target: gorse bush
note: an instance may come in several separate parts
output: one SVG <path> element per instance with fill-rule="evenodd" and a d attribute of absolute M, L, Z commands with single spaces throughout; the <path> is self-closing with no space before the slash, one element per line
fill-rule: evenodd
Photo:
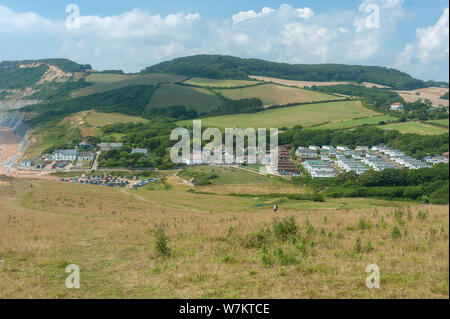
<path fill-rule="evenodd" d="M 401 238 L 401 233 L 400 229 L 396 226 L 394 226 L 393 230 L 392 228 L 391 236 L 394 242 L 395 241 L 396 241 Z"/>
<path fill-rule="evenodd" d="M 262 229 L 259 231 L 255 233 L 251 233 L 247 234 L 244 240 L 244 246 L 247 248 L 260 248 L 264 245 L 268 243 L 272 237 L 272 232 L 267 227 L 266 229 Z"/>
<path fill-rule="evenodd" d="M 273 222 L 273 233 L 276 239 L 281 241 L 285 241 L 291 236 L 295 236 L 297 232 L 297 227 L 294 216 L 290 216 L 290 217 L 279 219 L 275 219 Z"/>
<path fill-rule="evenodd" d="M 170 256 L 170 249 L 168 246 L 168 242 L 169 238 L 166 232 L 165 226 L 156 226 L 155 237 L 155 248 L 158 253 L 163 256 L 166 257 Z"/>

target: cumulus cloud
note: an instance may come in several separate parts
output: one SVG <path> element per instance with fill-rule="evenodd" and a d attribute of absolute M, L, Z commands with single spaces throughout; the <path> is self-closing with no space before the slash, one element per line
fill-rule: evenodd
<path fill-rule="evenodd" d="M 396 65 L 404 70 L 412 69 L 414 74 L 422 76 L 426 75 L 430 77 L 434 75 L 446 76 L 448 82 L 449 37 L 449 8 L 446 8 L 436 23 L 425 28 L 418 28 L 416 31 L 416 42 L 407 44 L 404 49 L 397 56 Z"/>
<path fill-rule="evenodd" d="M 32 12 L 22 13 L 17 13 L 10 9 L 4 6 L 0 5 L 0 34 L 16 33 L 20 33 L 34 31 L 36 27 L 40 29 L 53 29 L 57 28 L 58 24 L 51 21 L 47 19 L 43 18 L 36 14 Z"/>
<path fill-rule="evenodd" d="M 111 16 L 84 15 L 75 16 L 68 25 L 63 21 L 46 19 L 34 13 L 18 13 L 0 5 L 0 42 L 5 34 L 18 34 L 20 40 L 31 34 L 37 39 L 51 43 L 53 46 L 33 45 L 33 50 L 40 50 L 39 56 L 56 56 L 67 57 L 83 63 L 91 63 L 95 68 L 102 69 L 121 68 L 126 71 L 135 72 L 149 65 L 180 56 L 203 53 L 226 54 L 244 57 L 254 57 L 283 62 L 300 63 L 348 63 L 392 65 L 395 59 L 389 49 L 390 42 L 394 36 L 398 21 L 403 18 L 403 0 L 364 0 L 353 10 L 344 10 L 325 13 L 316 13 L 310 7 L 297 8 L 284 4 L 276 8 L 266 7 L 234 13 L 229 19 L 219 20 L 201 16 L 196 12 L 186 13 L 180 12 L 164 15 L 137 9 Z M 438 56 L 448 56 L 448 44 L 442 48 L 443 37 L 448 35 L 448 10 L 436 25 L 417 30 L 417 43 L 409 44 L 396 59 L 406 65 L 411 65 L 414 60 L 427 61 Z M 26 58 L 34 58 L 32 51 Z"/>

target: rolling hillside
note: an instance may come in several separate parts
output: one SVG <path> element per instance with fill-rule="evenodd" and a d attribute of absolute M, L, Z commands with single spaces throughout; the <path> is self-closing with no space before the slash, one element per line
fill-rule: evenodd
<path fill-rule="evenodd" d="M 416 79 L 405 73 L 397 70 L 383 67 L 335 64 L 292 64 L 271 62 L 258 59 L 244 59 L 230 56 L 218 55 L 196 55 L 194 56 L 184 57 L 161 63 L 147 68 L 141 72 L 142 74 L 155 73 L 163 73 L 180 74 L 192 76 L 212 78 L 235 79 L 247 79 L 249 75 L 280 78 L 289 80 L 308 81 L 339 81 L 370 82 L 398 89 L 412 89 L 430 86 L 426 82 Z"/>

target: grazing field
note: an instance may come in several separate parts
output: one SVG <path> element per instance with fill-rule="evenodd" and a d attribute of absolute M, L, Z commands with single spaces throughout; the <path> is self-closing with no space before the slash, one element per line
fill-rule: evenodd
<path fill-rule="evenodd" d="M 244 197 L 194 192 L 166 181 L 159 187 L 151 185 L 135 190 L 65 183 L 48 180 L 0 178 L 0 298 L 449 298 L 449 231 L 448 206 L 419 205 L 412 202 L 390 202 L 372 199 L 329 199 L 325 202 L 296 201 L 279 199 L 279 215 L 293 218 L 279 218 L 276 224 L 271 209 L 274 199 L 266 200 L 258 196 Z M 376 264 L 380 268 L 381 289 L 368 289 L 365 284 L 368 264 Z M 80 289 L 66 289 L 65 284 L 68 264 L 77 264 L 80 269 Z M 166 234 L 166 245 L 162 244 L 161 233 Z M 289 227 L 279 227 L 280 222 Z M 205 188 L 195 187 L 199 192 Z"/>
<path fill-rule="evenodd" d="M 249 77 L 256 80 L 267 82 L 271 82 L 289 86 L 303 87 L 320 86 L 338 85 L 341 84 L 347 84 L 350 82 L 328 82 L 306 81 L 299 81 L 282 79 L 278 78 L 259 76 L 254 76 L 250 75 Z"/>
<path fill-rule="evenodd" d="M 219 87 L 230 88 L 243 86 L 254 85 L 260 83 L 260 81 L 238 80 L 229 80 L 213 79 L 194 77 L 193 77 L 188 80 L 184 81 L 183 83 L 199 86 L 206 87 Z"/>
<path fill-rule="evenodd" d="M 77 127 L 81 130 L 81 135 L 86 137 L 87 136 L 97 136 L 99 133 L 99 129 L 104 126 L 119 123 L 148 123 L 149 121 L 140 117 L 136 116 L 127 115 L 118 113 L 105 113 L 89 110 L 91 111 L 84 111 L 73 114 L 65 119 L 70 122 L 72 126 Z"/>
<path fill-rule="evenodd" d="M 73 98 L 106 92 L 112 90 L 134 85 L 151 85 L 155 86 L 161 83 L 170 83 L 182 81 L 188 77 L 183 76 L 167 74 L 155 74 L 137 75 L 127 76 L 127 78 L 122 80 L 112 81 L 108 81 L 104 79 L 112 79 L 109 74 L 105 74 L 101 75 L 97 74 L 97 82 L 92 85 L 91 86 L 76 90 L 71 93 L 71 95 Z"/>
<path fill-rule="evenodd" d="M 252 87 L 228 90 L 215 90 L 228 98 L 233 100 L 256 97 L 262 100 L 264 106 L 277 105 L 282 105 L 294 103 L 299 103 L 320 101 L 329 100 L 335 100 L 340 99 L 339 97 L 329 94 L 304 89 L 287 87 L 274 84 L 266 84 Z"/>
<path fill-rule="evenodd" d="M 134 75 L 115 74 L 95 73 L 91 73 L 86 77 L 86 81 L 90 83 L 104 83 L 115 82 L 132 78 L 133 76 Z"/>
<path fill-rule="evenodd" d="M 292 127 L 296 125 L 311 126 L 331 121 L 342 120 L 349 120 L 356 118 L 378 115 L 379 114 L 364 107 L 359 101 L 342 101 L 338 102 L 332 102 L 312 104 L 300 105 L 267 110 L 257 113 L 228 115 L 204 118 L 202 120 L 202 126 L 229 128 L 238 127 L 244 128 L 249 127 L 264 127 L 268 128 L 273 127 Z M 188 121 L 184 121 L 180 123 L 188 123 Z"/>
<path fill-rule="evenodd" d="M 444 126 L 448 128 L 449 126 L 449 119 L 443 119 L 439 120 L 431 120 L 426 122 L 429 123 L 438 125 L 443 126 Z"/>
<path fill-rule="evenodd" d="M 361 118 L 348 120 L 333 121 L 322 125 L 311 127 L 317 129 L 346 129 L 360 126 L 365 125 L 376 125 L 383 121 L 387 123 L 391 121 L 398 121 L 398 118 L 388 115 L 382 115 L 378 116 L 374 116 L 365 118 Z"/>
<path fill-rule="evenodd" d="M 380 128 L 393 130 L 397 130 L 401 133 L 414 133 L 422 135 L 434 135 L 447 133 L 450 131 L 444 127 L 440 127 L 433 125 L 429 125 L 424 123 L 418 122 L 405 122 L 403 123 L 399 123 L 384 125 L 380 126 Z"/>
<path fill-rule="evenodd" d="M 215 109 L 222 103 L 221 99 L 208 90 L 206 89 L 191 87 L 175 84 L 162 84 L 154 93 L 151 99 L 148 107 L 155 108 L 177 105 L 181 105 L 192 108 L 200 112 L 207 112 Z"/>
<path fill-rule="evenodd" d="M 429 87 L 415 90 L 405 91 L 395 91 L 407 102 L 414 102 L 419 99 L 426 99 L 430 100 L 433 106 L 444 106 L 449 107 L 449 100 L 439 98 L 447 92 L 449 92 L 449 88 L 437 87 Z"/>

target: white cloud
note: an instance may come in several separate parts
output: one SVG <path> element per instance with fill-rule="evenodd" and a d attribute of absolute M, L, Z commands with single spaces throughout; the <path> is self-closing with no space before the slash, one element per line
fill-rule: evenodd
<path fill-rule="evenodd" d="M 0 5 L 0 34 L 5 33 L 20 33 L 34 31 L 36 27 L 43 29 L 51 29 L 57 27 L 57 23 L 55 23 L 47 19 L 43 18 L 32 12 L 22 13 L 17 13 L 4 6 Z"/>
<path fill-rule="evenodd" d="M 295 10 L 297 14 L 300 18 L 308 19 L 314 15 L 314 12 L 308 7 L 304 7 L 306 8 L 301 9 L 303 8 L 295 9 Z"/>
<path fill-rule="evenodd" d="M 326 14 L 313 12 L 309 7 L 297 8 L 284 4 L 277 8 L 264 7 L 260 9 L 237 12 L 228 19 L 216 20 L 201 16 L 197 13 L 173 13 L 164 16 L 138 9 L 111 16 L 82 15 L 76 20 L 79 28 L 67 28 L 63 21 L 45 19 L 34 13 L 18 13 L 0 5 L 0 43 L 5 33 L 18 35 L 18 41 L 29 35 L 53 45 L 52 46 L 34 45 L 27 58 L 32 58 L 35 50 L 40 50 L 39 56 L 58 56 L 71 58 L 81 63 L 91 63 L 95 68 L 104 69 L 121 68 L 129 72 L 135 72 L 149 65 L 180 56 L 203 53 L 227 54 L 245 57 L 254 57 L 283 62 L 300 63 L 347 63 L 392 65 L 395 54 L 390 47 L 391 39 L 396 36 L 397 22 L 404 17 L 403 0 L 362 0 L 360 6 L 350 10 L 334 11 Z M 427 61 L 439 56 L 448 56 L 448 42 L 443 41 L 443 37 L 448 35 L 448 10 L 436 25 L 417 30 L 417 43 L 409 44 L 396 60 L 411 65 L 413 60 Z M 371 16 L 378 9 L 379 21 Z"/>
<path fill-rule="evenodd" d="M 418 76 L 426 76 L 436 78 L 436 75 L 441 76 L 445 76 L 448 82 L 449 37 L 449 8 L 446 8 L 437 22 L 433 25 L 423 28 L 416 29 L 416 42 L 407 44 L 402 52 L 397 55 L 396 66 L 406 70 L 410 70 Z"/>
<path fill-rule="evenodd" d="M 232 18 L 233 24 L 237 24 L 246 20 L 257 18 L 269 15 L 270 13 L 275 12 L 275 10 L 269 7 L 263 7 L 260 13 L 258 13 L 253 10 L 246 11 L 242 11 L 238 13 L 233 15 Z"/>

